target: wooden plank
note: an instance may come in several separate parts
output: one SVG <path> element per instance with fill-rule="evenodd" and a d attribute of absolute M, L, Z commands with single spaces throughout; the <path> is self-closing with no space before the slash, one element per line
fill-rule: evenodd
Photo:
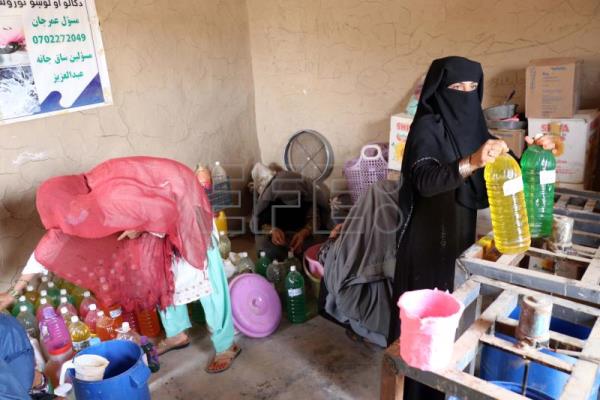
<path fill-rule="evenodd" d="M 462 265 L 473 275 L 480 275 L 488 277 L 492 279 L 535 289 L 597 304 L 600 304 L 600 289 L 597 285 L 593 285 L 583 282 L 538 271 L 519 268 L 508 265 L 503 265 L 484 260 L 478 260 L 461 258 Z"/>
<path fill-rule="evenodd" d="M 566 209 L 568 201 L 569 201 L 570 197 L 570 196 L 566 194 L 560 193 L 560 197 L 558 199 L 555 203 L 554 208 L 557 209 Z"/>
<path fill-rule="evenodd" d="M 599 247 L 594 256 L 594 259 L 590 263 L 588 267 L 581 280 L 586 283 L 593 285 L 597 285 L 600 281 L 600 249 Z"/>
<path fill-rule="evenodd" d="M 550 331 L 550 337 L 551 347 L 555 347 L 555 343 L 565 346 L 569 347 L 571 349 L 582 349 L 586 341 L 576 338 L 554 331 Z M 510 318 L 503 317 L 499 317 L 496 322 L 496 330 L 501 331 L 498 325 L 501 325 L 505 327 L 510 328 L 510 335 L 514 336 L 515 330 L 518 324 L 517 320 Z"/>
<path fill-rule="evenodd" d="M 520 261 L 524 255 L 525 254 L 516 254 L 510 255 L 504 254 L 496 261 L 498 264 L 509 265 L 517 265 Z"/>
<path fill-rule="evenodd" d="M 480 283 L 472 280 L 468 280 L 452 293 L 455 298 L 464 304 L 465 308 L 467 307 L 475 300 L 479 297 L 480 289 Z"/>
<path fill-rule="evenodd" d="M 403 391 L 404 377 L 399 377 L 394 361 L 388 354 L 384 354 L 382 362 L 381 376 L 380 397 L 381 400 L 403 400 Z"/>
<path fill-rule="evenodd" d="M 577 361 L 561 395 L 560 400 L 569 400 L 578 398 L 585 399 L 590 398 L 595 383 L 599 373 L 599 364 L 580 359 Z M 597 319 L 582 351 L 583 356 L 593 358 L 600 358 L 600 319 Z"/>
<path fill-rule="evenodd" d="M 593 199 L 588 199 L 585 204 L 583 210 L 586 212 L 593 212 L 597 202 L 597 200 Z"/>
<path fill-rule="evenodd" d="M 461 371 L 465 369 L 468 364 L 470 364 L 477 354 L 479 340 L 493 325 L 498 316 L 506 316 L 517 306 L 518 297 L 516 293 L 509 290 L 504 290 L 485 310 L 472 326 L 465 331 L 455 343 L 454 346 L 451 365 L 457 370 Z"/>
<path fill-rule="evenodd" d="M 532 347 L 518 347 L 513 343 L 492 335 L 485 334 L 480 337 L 481 342 L 500 349 L 518 356 L 520 356 L 557 370 L 567 373 L 571 373 L 573 366 L 572 364 L 553 356 L 540 352 Z"/>

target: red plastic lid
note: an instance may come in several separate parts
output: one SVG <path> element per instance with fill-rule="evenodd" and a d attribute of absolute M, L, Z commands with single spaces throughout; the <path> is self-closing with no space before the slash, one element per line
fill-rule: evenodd
<path fill-rule="evenodd" d="M 71 343 L 68 343 L 68 344 L 61 348 L 56 349 L 48 350 L 48 354 L 56 356 L 56 355 L 60 355 L 72 350 L 72 346 Z"/>
<path fill-rule="evenodd" d="M 279 297 L 273 285 L 263 277 L 259 275 L 251 273 L 246 273 L 238 276 L 229 283 L 234 325 L 238 330 L 248 337 L 259 338 L 268 336 L 274 332 L 278 328 L 281 318 L 282 309 Z"/>

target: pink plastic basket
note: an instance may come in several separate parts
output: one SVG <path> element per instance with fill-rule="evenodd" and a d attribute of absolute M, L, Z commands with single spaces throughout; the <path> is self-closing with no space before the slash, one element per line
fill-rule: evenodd
<path fill-rule="evenodd" d="M 387 146 L 382 144 L 369 144 L 362 147 L 360 157 L 346 162 L 344 169 L 344 174 L 347 180 L 349 192 L 353 203 L 355 203 L 364 192 L 373 184 L 386 178 L 388 161 L 387 163 L 386 157 Z"/>

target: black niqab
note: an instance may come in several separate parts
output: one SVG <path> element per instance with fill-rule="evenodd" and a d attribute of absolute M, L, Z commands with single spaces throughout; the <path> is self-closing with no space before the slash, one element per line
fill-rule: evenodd
<path fill-rule="evenodd" d="M 433 61 L 427 74 L 416 114 L 407 141 L 402 169 L 404 173 L 410 174 L 411 169 L 419 160 L 432 158 L 442 163 L 449 163 L 473 154 L 485 141 L 491 138 L 486 125 L 481 106 L 483 91 L 483 72 L 480 64 L 462 57 L 447 57 Z M 456 199 L 461 205 L 473 209 L 479 209 L 488 207 L 486 190 L 483 175 L 483 170 L 479 168 L 456 192 Z M 467 81 L 478 82 L 477 90 L 466 92 L 447 88 L 452 84 Z"/>

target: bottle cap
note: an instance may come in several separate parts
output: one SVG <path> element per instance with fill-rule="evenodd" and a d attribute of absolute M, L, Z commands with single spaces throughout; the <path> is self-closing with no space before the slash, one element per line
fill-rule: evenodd
<path fill-rule="evenodd" d="M 288 251 L 288 258 L 293 258 L 294 256 L 294 252 L 292 251 Z"/>
<path fill-rule="evenodd" d="M 63 314 L 67 314 L 68 312 L 68 311 L 67 307 L 61 307 L 60 309 L 60 313 Z"/>
<path fill-rule="evenodd" d="M 48 287 L 50 288 L 54 288 L 55 285 L 54 282 L 50 281 L 48 283 Z"/>
<path fill-rule="evenodd" d="M 215 166 L 219 166 L 220 165 L 220 161 L 216 161 L 215 164 Z"/>
<path fill-rule="evenodd" d="M 75 323 L 79 321 L 79 318 L 76 316 L 72 316 L 70 320 L 71 320 L 72 323 Z"/>
<path fill-rule="evenodd" d="M 223 236 L 225 235 L 225 231 L 219 231 L 219 233 L 222 237 Z"/>
<path fill-rule="evenodd" d="M 43 281 L 41 282 L 48 282 L 49 278 L 48 277 L 47 270 L 46 273 L 42 276 L 41 280 Z"/>
<path fill-rule="evenodd" d="M 242 258 L 246 258 L 248 257 L 248 253 L 246 252 L 242 252 L 241 254 L 240 252 L 240 257 Z"/>
<path fill-rule="evenodd" d="M 42 274 L 43 274 L 43 277 L 41 278 L 46 277 L 49 275 L 49 271 L 48 270 L 44 270 Z"/>
<path fill-rule="evenodd" d="M 33 285 L 27 285 L 26 290 L 29 291 L 33 291 L 34 289 Z"/>
<path fill-rule="evenodd" d="M 278 265 L 279 263 L 279 261 L 278 260 L 274 260 L 273 263 L 273 264 Z"/>
<path fill-rule="evenodd" d="M 104 315 L 104 311 L 100 310 L 97 312 L 97 316 L 99 317 L 103 317 Z"/>
<path fill-rule="evenodd" d="M 18 298 L 19 303 L 20 302 L 24 302 L 26 301 L 26 297 L 22 295 Z"/>
<path fill-rule="evenodd" d="M 130 331 L 130 327 L 129 322 L 126 321 L 122 323 L 121 330 L 124 332 L 128 332 Z"/>
<path fill-rule="evenodd" d="M 266 257 L 266 252 L 264 251 L 260 251 L 260 253 L 259 253 L 261 258 L 264 257 Z"/>
<path fill-rule="evenodd" d="M 19 308 L 21 312 L 26 312 L 27 310 L 27 306 L 23 305 L 21 306 L 19 307 L 21 308 Z"/>
<path fill-rule="evenodd" d="M 296 271 L 296 266 L 293 266 L 293 264 L 290 268 L 290 272 L 292 272 Z"/>
<path fill-rule="evenodd" d="M 62 304 L 66 304 L 68 301 L 67 297 L 63 296 L 61 296 L 60 299 L 60 303 Z"/>
<path fill-rule="evenodd" d="M 46 297 L 47 295 L 47 290 L 42 290 L 41 289 L 40 294 L 42 297 Z"/>
<path fill-rule="evenodd" d="M 47 299 L 44 297 L 43 296 L 40 300 L 40 305 L 48 304 L 47 303 Z"/>
<path fill-rule="evenodd" d="M 86 290 L 83 294 L 84 297 L 86 298 L 91 296 L 91 295 L 90 291 L 88 291 Z"/>
<path fill-rule="evenodd" d="M 97 309 L 97 305 L 94 303 L 93 303 L 89 305 L 89 311 L 95 311 Z"/>
<path fill-rule="evenodd" d="M 62 296 L 66 296 L 67 294 L 67 290 L 65 289 L 61 289 L 60 291 L 60 295 Z"/>

